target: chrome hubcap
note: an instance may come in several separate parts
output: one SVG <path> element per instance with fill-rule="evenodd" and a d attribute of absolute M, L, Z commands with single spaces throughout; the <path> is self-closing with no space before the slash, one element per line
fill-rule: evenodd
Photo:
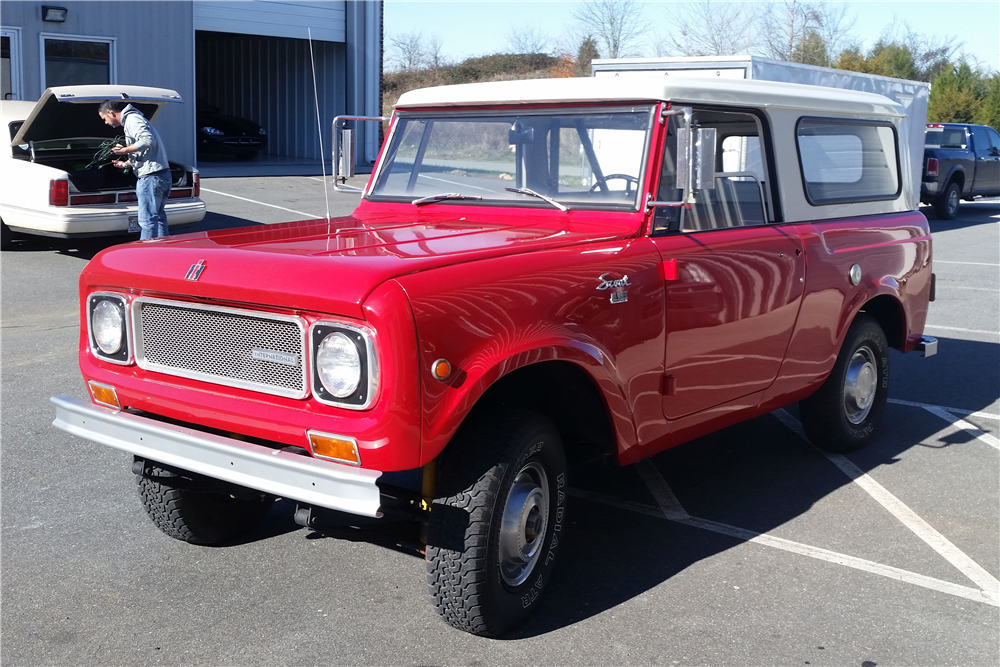
<path fill-rule="evenodd" d="M 547 532 L 549 508 L 549 486 L 544 468 L 538 462 L 529 462 L 517 473 L 504 505 L 499 540 L 499 565 L 501 576 L 508 586 L 518 586 L 529 577 L 540 556 Z"/>
<path fill-rule="evenodd" d="M 861 346 L 853 355 L 848 365 L 844 390 L 844 404 L 846 417 L 850 423 L 857 425 L 863 422 L 872 408 L 877 390 L 878 377 L 875 356 L 869 347 Z"/>
<path fill-rule="evenodd" d="M 948 201 L 948 209 L 950 213 L 952 213 L 957 210 L 959 203 L 959 196 L 957 191 L 952 190 L 949 194 Z"/>

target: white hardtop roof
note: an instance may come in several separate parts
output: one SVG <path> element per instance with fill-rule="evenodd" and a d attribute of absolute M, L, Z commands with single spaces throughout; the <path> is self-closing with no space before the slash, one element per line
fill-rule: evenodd
<path fill-rule="evenodd" d="M 901 106 L 882 95 L 827 87 L 756 80 L 690 78 L 665 81 L 659 78 L 581 78 L 527 80 L 463 84 L 420 89 L 404 93 L 399 99 L 396 108 L 542 104 L 549 103 L 579 103 L 665 101 L 733 106 L 795 109 L 811 112 L 832 112 L 900 117 L 904 115 Z"/>

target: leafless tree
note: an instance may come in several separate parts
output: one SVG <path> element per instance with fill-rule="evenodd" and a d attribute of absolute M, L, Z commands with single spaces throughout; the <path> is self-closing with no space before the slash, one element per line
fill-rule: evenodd
<path fill-rule="evenodd" d="M 637 53 L 640 39 L 647 31 L 644 15 L 644 3 L 638 0 L 594 0 L 581 3 L 571 13 L 572 18 L 579 24 L 584 34 L 591 34 L 598 43 L 599 51 L 608 58 L 623 58 Z"/>
<path fill-rule="evenodd" d="M 537 28 L 526 24 L 509 28 L 506 37 L 508 50 L 512 53 L 521 54 L 550 53 L 552 49 L 552 40 L 549 35 Z"/>
<path fill-rule="evenodd" d="M 423 35 L 420 31 L 388 35 L 386 40 L 387 44 L 385 56 L 390 69 L 398 71 L 410 71 L 418 69 L 423 66 L 426 58 Z"/>
<path fill-rule="evenodd" d="M 668 12 L 671 25 L 675 27 L 675 31 L 667 39 L 665 43 L 653 43 L 654 55 L 704 56 L 748 54 L 757 52 L 754 41 L 756 37 L 754 27 L 758 20 L 760 4 L 744 2 L 727 2 L 715 0 L 699 0 L 691 2 L 670 3 Z"/>
<path fill-rule="evenodd" d="M 441 38 L 437 35 L 432 35 L 426 40 L 426 44 L 424 51 L 423 65 L 437 69 L 447 64 L 442 54 L 442 48 L 443 46 Z"/>
<path fill-rule="evenodd" d="M 827 65 L 829 60 L 835 59 L 850 40 L 850 32 L 853 28 L 856 20 L 849 12 L 849 6 L 845 4 L 834 5 L 821 0 L 808 1 L 798 0 L 783 0 L 767 4 L 767 9 L 761 16 L 760 31 L 763 37 L 763 55 L 786 61 L 803 60 L 817 64 Z M 821 58 L 816 55 L 821 51 L 827 55 Z"/>

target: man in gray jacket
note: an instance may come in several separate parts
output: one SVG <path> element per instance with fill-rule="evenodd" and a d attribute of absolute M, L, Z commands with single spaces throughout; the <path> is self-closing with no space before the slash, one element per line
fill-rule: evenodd
<path fill-rule="evenodd" d="M 132 166 L 138 178 L 136 190 L 138 202 L 138 220 L 141 231 L 140 240 L 162 237 L 169 235 L 165 206 L 172 183 L 165 147 L 157 131 L 138 109 L 124 100 L 110 100 L 101 104 L 98 113 L 108 126 L 124 128 L 127 145 L 118 144 L 111 150 L 115 155 L 128 157 L 126 159 L 113 161 L 113 165 L 119 168 Z"/>

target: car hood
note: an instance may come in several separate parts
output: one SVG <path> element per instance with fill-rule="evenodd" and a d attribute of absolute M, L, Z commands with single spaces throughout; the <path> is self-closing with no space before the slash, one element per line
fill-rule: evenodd
<path fill-rule="evenodd" d="M 126 100 L 143 113 L 146 118 L 152 122 L 164 105 L 169 102 L 183 102 L 178 92 L 168 89 L 128 85 L 83 85 L 57 87 L 46 89 L 12 140 L 11 146 L 40 141 L 86 137 L 103 137 L 112 138 L 120 133 L 119 129 L 107 126 L 98 114 L 98 109 L 105 100 Z"/>
<path fill-rule="evenodd" d="M 417 208 L 420 219 L 407 221 L 355 217 L 315 220 L 191 234 L 117 246 L 100 253 L 85 270 L 81 280 L 86 288 L 132 288 L 146 293 L 173 294 L 239 304 L 257 304 L 362 318 L 362 303 L 377 286 L 395 277 L 446 265 L 626 236 L 623 229 L 615 230 L 589 221 L 567 219 L 555 227 L 551 217 L 522 215 L 516 225 L 501 221 L 498 215 L 438 217 Z M 192 267 L 204 266 L 196 280 Z"/>

